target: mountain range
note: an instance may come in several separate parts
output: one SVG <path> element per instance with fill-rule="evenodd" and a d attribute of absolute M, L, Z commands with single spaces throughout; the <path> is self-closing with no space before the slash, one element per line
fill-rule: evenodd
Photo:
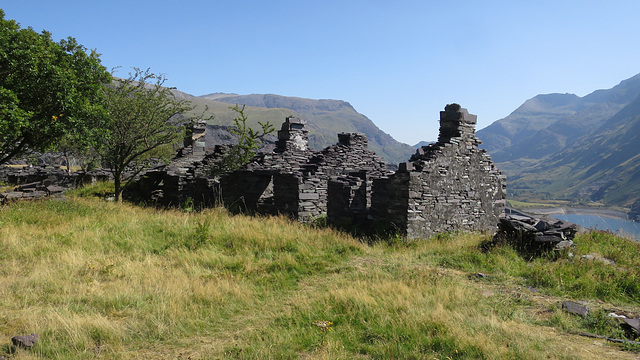
<path fill-rule="evenodd" d="M 477 136 L 483 141 L 485 147 L 499 166 L 508 176 L 508 197 L 521 200 L 542 199 L 561 199 L 582 204 L 601 204 L 607 206 L 629 208 L 640 199 L 640 73 L 610 89 L 595 91 L 583 97 L 572 94 L 550 94 L 538 95 L 528 100 L 508 116 L 477 132 Z"/>
<path fill-rule="evenodd" d="M 414 148 L 408 145 L 397 141 L 388 134 L 379 129 L 370 119 L 359 113 L 347 101 L 323 99 L 319 100 L 283 96 L 271 94 L 259 94 L 243 95 L 223 93 L 216 93 L 200 96 L 194 96 L 174 90 L 174 94 L 178 97 L 192 101 L 200 111 L 206 107 L 205 115 L 213 118 L 207 122 L 213 126 L 233 126 L 233 120 L 238 114 L 229 108 L 236 104 L 245 105 L 245 113 L 249 119 L 248 124 L 256 126 L 258 121 L 271 123 L 278 130 L 287 116 L 295 116 L 307 121 L 307 127 L 309 131 L 309 144 L 312 149 L 319 150 L 338 142 L 337 134 L 341 132 L 355 132 L 364 133 L 369 141 L 369 149 L 375 152 L 389 163 L 394 164 L 405 161 L 415 152 Z M 220 137 L 228 136 L 223 133 L 215 136 Z"/>
<path fill-rule="evenodd" d="M 508 198 L 525 201 L 545 199 L 565 200 L 574 204 L 589 205 L 595 204 L 609 207 L 636 208 L 640 202 L 640 73 L 609 89 L 597 90 L 583 97 L 567 93 L 540 94 L 526 101 L 509 115 L 478 131 L 477 136 L 499 167 L 507 176 Z M 268 94 L 243 95 L 222 93 L 194 96 L 174 90 L 175 96 L 192 101 L 200 109 L 207 108 L 205 115 L 213 117 L 209 122 L 212 142 L 223 142 L 231 136 L 223 127 L 233 125 L 233 120 L 238 114 L 229 108 L 235 104 L 244 105 L 250 125 L 268 121 L 278 129 L 286 116 L 297 116 L 307 121 L 310 148 L 318 150 L 336 143 L 338 132 L 362 132 L 369 138 L 369 148 L 392 164 L 406 161 L 422 143 L 413 147 L 397 141 L 381 130 L 366 116 L 357 112 L 348 102 L 337 100 L 317 100 Z"/>

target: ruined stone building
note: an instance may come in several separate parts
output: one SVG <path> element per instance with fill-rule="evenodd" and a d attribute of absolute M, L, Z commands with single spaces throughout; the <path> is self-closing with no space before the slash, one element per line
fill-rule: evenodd
<path fill-rule="evenodd" d="M 308 148 L 308 132 L 305 127 L 305 121 L 294 117 L 288 117 L 278 132 L 278 140 L 273 153 L 259 155 L 244 168 L 223 177 L 220 182 L 221 196 L 225 206 L 247 210 L 265 214 L 286 214 L 301 221 L 307 221 L 319 216 L 327 214 L 328 184 L 331 179 L 338 176 L 357 176 L 371 183 L 371 178 L 378 178 L 387 174 L 386 165 L 383 160 L 371 151 L 367 150 L 367 139 L 364 135 L 355 133 L 338 133 L 338 143 L 321 151 L 313 151 Z"/>
<path fill-rule="evenodd" d="M 375 180 L 371 208 L 372 217 L 388 220 L 409 238 L 424 238 L 443 232 L 460 230 L 467 231 L 480 231 L 493 230 L 498 222 L 498 216 L 504 211 L 506 190 L 506 178 L 496 167 L 484 149 L 477 149 L 480 142 L 475 136 L 476 116 L 469 113 L 456 104 L 445 106 L 445 111 L 440 112 L 440 134 L 437 142 L 418 149 L 408 162 L 401 163 L 397 172 L 391 176 Z"/>
<path fill-rule="evenodd" d="M 384 223 L 410 238 L 425 238 L 441 232 L 454 231 L 494 231 L 505 204 L 505 179 L 484 150 L 478 148 L 480 142 L 475 136 L 476 117 L 453 103 L 440 113 L 440 134 L 437 142 L 421 148 L 395 172 L 389 170 L 383 160 L 367 148 L 368 139 L 361 133 L 338 133 L 338 143 L 319 151 L 309 149 L 305 120 L 289 116 L 281 126 L 274 151 L 260 154 L 239 170 L 214 178 L 207 173 L 207 163 L 224 153 L 222 147 L 216 147 L 216 151 L 205 154 L 202 129 L 194 130 L 191 144 L 168 166 L 148 172 L 140 181 L 140 190 L 144 197 L 164 205 L 176 205 L 188 199 L 204 206 L 223 205 L 233 210 L 267 214 L 284 214 L 303 222 L 326 215 L 330 223 L 339 223 L 345 220 L 366 226 L 373 223 Z"/>

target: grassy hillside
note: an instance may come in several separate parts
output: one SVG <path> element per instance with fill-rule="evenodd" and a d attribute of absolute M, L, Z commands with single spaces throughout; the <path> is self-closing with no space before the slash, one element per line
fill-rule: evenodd
<path fill-rule="evenodd" d="M 236 95 L 219 93 L 197 97 L 175 90 L 174 93 L 177 98 L 190 100 L 196 107 L 194 113 L 204 113 L 205 117 L 212 117 L 208 124 L 231 126 L 237 113 L 228 108 L 236 104 L 246 105 L 245 113 L 248 117 L 248 124 L 255 128 L 259 128 L 258 121 L 272 123 L 278 131 L 286 116 L 295 116 L 307 121 L 307 127 L 309 131 L 309 144 L 312 149 L 319 150 L 338 142 L 337 134 L 341 132 L 356 132 L 365 133 L 369 140 L 369 149 L 373 151 L 391 164 L 396 164 L 407 160 L 415 149 L 408 145 L 398 142 L 389 135 L 380 130 L 371 120 L 356 111 L 349 103 L 338 100 L 318 100 L 272 95 Z M 211 147 L 216 144 L 209 144 Z"/>
<path fill-rule="evenodd" d="M 197 213 L 188 211 L 164 211 L 71 196 L 65 201 L 26 202 L 0 208 L 0 356 L 9 356 L 11 336 L 33 333 L 42 335 L 33 350 L 17 350 L 10 359 L 394 359 L 637 359 L 639 346 L 617 345 L 575 335 L 582 331 L 615 337 L 622 336 L 614 320 L 603 315 L 612 310 L 638 315 L 640 308 L 640 245 L 602 233 L 582 234 L 572 257 L 565 253 L 546 259 L 525 260 L 508 247 L 497 247 L 484 254 L 478 247 L 487 237 L 473 234 L 444 235 L 412 243 L 387 238 L 371 245 L 329 229 L 317 229 L 280 218 L 232 216 L 220 208 Z M 592 314 L 583 319 L 561 311 L 560 302 L 569 298 L 588 302 Z M 580 254 L 598 253 L 616 262 L 615 266 L 581 259 Z"/>
<path fill-rule="evenodd" d="M 640 199 L 640 146 L 640 96 L 608 120 L 592 134 L 583 137 L 572 146 L 543 162 L 529 168 L 520 169 L 520 173 L 510 178 L 510 191 L 521 198 L 530 197 L 552 197 L 556 199 L 569 199 L 587 204 L 596 203 L 627 208 Z"/>
<path fill-rule="evenodd" d="M 382 131 L 367 117 L 359 113 L 347 102 L 339 100 L 322 99 L 318 100 L 267 94 L 238 95 L 232 94 L 214 93 L 216 94 L 205 95 L 199 98 L 230 104 L 246 104 L 252 108 L 273 109 L 285 109 L 307 121 L 309 132 L 309 142 L 311 147 L 318 150 L 337 143 L 337 134 L 341 132 L 359 132 L 367 135 L 369 142 L 369 149 L 375 152 L 391 164 L 396 164 L 407 160 L 415 151 L 411 146 L 398 142 L 388 134 Z M 274 124 L 278 127 L 285 118 L 283 118 Z"/>
<path fill-rule="evenodd" d="M 199 114 L 204 111 L 204 117 L 214 117 L 209 123 L 213 125 L 220 125 L 229 126 L 233 125 L 233 120 L 238 114 L 229 108 L 234 105 L 213 100 L 192 96 L 188 94 L 174 91 L 177 97 L 186 99 L 192 102 L 196 107 L 193 112 Z M 278 129 L 287 116 L 301 116 L 293 110 L 281 108 L 266 108 L 246 106 L 245 111 L 248 116 L 247 123 L 251 126 L 258 128 L 258 121 L 265 122 L 269 121 Z"/>

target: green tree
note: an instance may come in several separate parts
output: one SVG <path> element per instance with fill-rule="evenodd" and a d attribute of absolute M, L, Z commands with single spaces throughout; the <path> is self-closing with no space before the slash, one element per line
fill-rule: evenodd
<path fill-rule="evenodd" d="M 67 173 L 71 173 L 71 166 L 79 166 L 84 172 L 98 167 L 100 163 L 99 157 L 91 143 L 91 135 L 87 132 L 82 133 L 72 132 L 63 136 L 55 147 L 55 150 L 61 153 L 65 160 Z"/>
<path fill-rule="evenodd" d="M 245 113 L 245 104 L 241 107 L 237 104 L 229 108 L 237 113 L 237 117 L 233 119 L 235 125 L 230 128 L 230 132 L 236 136 L 237 142 L 229 151 L 222 161 L 219 168 L 214 168 L 212 172 L 216 173 L 232 171 L 236 170 L 248 162 L 256 155 L 256 151 L 260 148 L 262 141 L 266 135 L 270 134 L 275 130 L 272 124 L 267 121 L 266 123 L 258 122 L 260 126 L 260 130 L 255 130 L 247 125 L 248 118 Z"/>
<path fill-rule="evenodd" d="M 114 176 L 116 200 L 121 201 L 123 189 L 143 170 L 148 169 L 155 161 L 168 159 L 173 153 L 175 148 L 184 137 L 185 126 L 201 118 L 197 116 L 186 116 L 194 108 L 189 101 L 176 99 L 171 90 L 162 86 L 166 80 L 164 76 L 151 73 L 147 70 L 134 69 L 127 79 L 114 78 L 113 83 L 104 87 L 104 106 L 107 112 L 104 116 L 97 118 L 93 140 L 94 147 Z"/>
<path fill-rule="evenodd" d="M 86 120 L 100 112 L 99 99 L 103 85 L 111 80 L 109 72 L 101 65 L 99 55 L 94 51 L 89 52 L 72 38 L 55 42 L 51 38 L 51 34 L 45 31 L 38 33 L 30 28 L 23 29 L 13 20 L 4 20 L 4 12 L 0 9 L 0 164 L 32 151 L 47 151 L 64 135 L 72 131 L 86 131 Z"/>

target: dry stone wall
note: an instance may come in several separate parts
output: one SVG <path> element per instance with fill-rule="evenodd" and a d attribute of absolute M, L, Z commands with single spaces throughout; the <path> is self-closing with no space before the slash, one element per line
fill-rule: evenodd
<path fill-rule="evenodd" d="M 478 148 L 480 142 L 475 136 L 476 116 L 469 113 L 456 104 L 447 106 L 440 114 L 440 134 L 438 142 L 418 149 L 409 162 L 401 163 L 397 172 L 390 177 L 374 180 L 371 211 L 374 218 L 388 221 L 409 238 L 425 238 L 441 232 L 462 230 L 467 231 L 494 231 L 505 206 L 506 178 L 495 166 L 490 157 L 484 150 Z"/>
<path fill-rule="evenodd" d="M 495 229 L 505 204 L 505 176 L 498 170 L 485 150 L 477 149 L 480 142 L 475 136 L 476 117 L 456 104 L 450 104 L 440 114 L 440 133 L 438 142 L 419 148 L 409 161 L 399 164 L 397 172 L 391 172 L 381 158 L 367 149 L 368 140 L 362 133 L 338 133 L 338 143 L 319 151 L 309 149 L 305 120 L 288 116 L 278 132 L 278 139 L 272 152 L 259 154 L 248 164 L 239 170 L 213 178 L 207 169 L 224 153 L 223 147 L 216 147 L 216 152 L 204 154 L 192 150 L 195 140 L 169 166 L 147 173 L 142 180 L 145 196 L 160 203 L 177 205 L 189 198 L 195 203 L 206 206 L 222 204 L 230 209 L 265 214 L 285 214 L 304 222 L 325 215 L 331 223 L 352 222 L 366 227 L 374 223 L 384 223 L 410 238 L 425 238 L 445 231 L 486 231 Z M 199 130 L 194 132 L 200 139 L 207 135 Z"/>
<path fill-rule="evenodd" d="M 367 139 L 363 134 L 351 133 L 342 133 L 338 135 L 339 142 L 321 151 L 311 151 L 308 146 L 308 139 L 305 121 L 294 117 L 288 117 L 279 132 L 274 153 L 260 155 L 242 169 L 221 178 L 222 198 L 226 206 L 268 214 L 275 213 L 287 214 L 301 221 L 307 221 L 326 214 L 329 194 L 329 181 L 336 176 L 347 176 L 353 173 L 367 172 L 377 176 L 383 176 L 386 172 L 386 165 L 382 159 L 367 149 Z"/>
<path fill-rule="evenodd" d="M 86 172 L 76 172 L 68 173 L 64 170 L 48 166 L 26 166 L 22 168 L 0 167 L 0 182 L 13 185 L 16 187 L 10 187 L 0 193 L 0 205 L 13 201 L 30 200 L 36 200 L 46 198 L 63 198 L 63 192 L 70 189 L 87 184 L 95 183 L 99 181 L 106 181 L 111 179 L 110 174 L 103 170 L 97 170 Z"/>

